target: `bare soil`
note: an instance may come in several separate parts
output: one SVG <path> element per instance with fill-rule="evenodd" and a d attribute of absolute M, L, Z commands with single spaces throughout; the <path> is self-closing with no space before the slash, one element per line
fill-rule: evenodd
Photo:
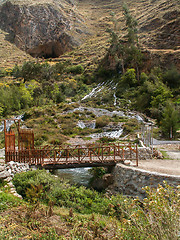
<path fill-rule="evenodd" d="M 154 159 L 150 160 L 141 160 L 140 159 L 139 164 L 138 168 L 140 169 L 143 169 L 148 171 L 161 173 L 171 175 L 179 175 L 180 177 L 180 158 L 179 160 L 175 160 L 171 159 L 171 160 L 162 159 L 162 160 L 157 159 Z"/>
<path fill-rule="evenodd" d="M 150 171 L 167 174 L 170 175 L 179 175 L 180 177 L 180 144 L 166 144 L 162 145 L 156 145 L 156 147 L 159 151 L 163 151 L 167 155 L 165 159 L 159 160 L 160 159 L 145 160 L 141 160 L 140 159 L 138 168 Z"/>

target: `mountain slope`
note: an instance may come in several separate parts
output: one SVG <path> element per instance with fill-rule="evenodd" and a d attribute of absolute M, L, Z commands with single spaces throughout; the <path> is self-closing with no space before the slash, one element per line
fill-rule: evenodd
<path fill-rule="evenodd" d="M 108 42 L 109 36 L 106 31 L 107 28 L 113 26 L 110 14 L 112 11 L 116 14 L 119 24 L 119 31 L 122 36 L 125 32 L 125 24 L 122 7 L 124 1 L 116 0 L 109 1 L 105 0 L 83 0 L 71 1 L 45 0 L 41 1 L 37 0 L 32 1 L 28 0 L 25 1 L 19 0 L 0 1 L 0 28 L 8 32 L 11 38 L 11 42 L 16 44 L 20 48 L 33 56 L 40 57 L 58 57 L 61 55 L 60 59 L 70 59 L 77 64 L 82 63 L 90 69 L 94 69 L 98 63 L 104 56 L 105 52 L 109 45 Z M 175 64 L 180 70 L 180 31 L 179 27 L 180 23 L 180 10 L 178 1 L 174 0 L 127 0 L 126 3 L 130 10 L 132 15 L 138 20 L 139 40 L 141 47 L 150 59 L 150 68 L 160 63 L 165 67 Z M 66 52 L 73 50 L 76 49 L 71 55 L 67 55 Z"/>

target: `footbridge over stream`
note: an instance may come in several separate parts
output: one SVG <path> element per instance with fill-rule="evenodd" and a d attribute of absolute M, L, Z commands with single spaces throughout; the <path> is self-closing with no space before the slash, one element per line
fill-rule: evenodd
<path fill-rule="evenodd" d="M 26 149 L 18 151 L 17 150 L 13 151 L 7 151 L 5 155 L 6 162 L 12 161 L 17 162 L 23 163 L 27 163 L 31 166 L 36 166 L 40 168 L 51 169 L 58 169 L 73 168 L 88 167 L 109 166 L 113 166 L 120 162 L 122 163 L 126 160 L 135 160 L 138 166 L 138 150 L 137 146 L 133 146 L 130 144 L 127 145 L 113 144 L 110 145 L 102 145 L 80 146 L 81 145 L 64 147 L 54 148 L 47 146 L 43 148 L 35 149 Z"/>
<path fill-rule="evenodd" d="M 31 166 L 36 166 L 40 168 L 50 169 L 77 168 L 83 167 L 106 166 L 112 166 L 117 164 L 115 163 L 123 162 L 126 160 L 135 160 L 138 166 L 138 150 L 137 145 L 133 145 L 130 143 L 126 145 L 124 144 L 96 144 L 85 146 L 78 145 L 74 146 L 63 146 L 61 145 L 57 147 L 46 146 L 42 148 L 34 148 L 34 134 L 33 130 L 20 128 L 20 120 L 15 121 L 18 131 L 18 147 L 15 146 L 15 134 L 12 130 L 6 131 L 6 120 L 4 120 L 5 149 L 5 161 L 6 163 L 11 161 L 23 163 L 27 163 Z"/>

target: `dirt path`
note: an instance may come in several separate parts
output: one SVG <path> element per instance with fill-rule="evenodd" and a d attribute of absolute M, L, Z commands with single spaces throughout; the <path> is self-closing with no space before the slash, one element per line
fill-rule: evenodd
<path fill-rule="evenodd" d="M 143 169 L 148 171 L 162 173 L 170 175 L 179 175 L 180 177 L 180 160 L 169 160 L 163 159 L 161 160 L 157 159 L 153 159 L 151 160 L 141 160 L 140 159 L 138 168 L 141 169 Z"/>

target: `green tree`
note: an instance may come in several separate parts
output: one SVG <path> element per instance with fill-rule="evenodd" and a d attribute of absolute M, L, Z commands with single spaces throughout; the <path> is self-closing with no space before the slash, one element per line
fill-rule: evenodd
<path fill-rule="evenodd" d="M 126 25 L 127 29 L 128 27 L 128 32 L 126 37 L 127 37 L 129 43 L 132 44 L 136 44 L 138 41 L 137 30 L 137 26 L 138 24 L 136 19 L 131 15 L 129 10 L 126 4 L 125 6 L 124 4 L 123 9 L 124 12 L 123 13 L 125 17 Z"/>
<path fill-rule="evenodd" d="M 125 85 L 129 87 L 127 88 L 131 87 L 134 87 L 137 83 L 136 75 L 135 73 L 135 69 L 131 68 L 132 69 L 127 69 L 127 70 L 123 76 L 122 75 L 121 79 L 123 83 L 123 85 Z"/>
<path fill-rule="evenodd" d="M 164 135 L 166 137 L 171 138 L 169 139 L 175 138 L 176 134 L 176 132 L 178 129 L 179 114 L 174 105 L 172 102 L 168 101 L 162 115 L 161 128 Z"/>
<path fill-rule="evenodd" d="M 125 4 L 123 7 L 124 18 L 125 16 L 126 27 L 127 33 L 125 37 L 121 36 L 120 34 L 121 30 L 117 28 L 118 24 L 118 21 L 114 14 L 111 14 L 112 18 L 111 19 L 113 23 L 113 27 L 112 28 L 107 30 L 110 34 L 110 38 L 111 46 L 108 51 L 109 57 L 111 60 L 111 57 L 115 60 L 118 71 L 122 69 L 123 75 L 125 72 L 125 68 L 135 68 L 136 70 L 137 78 L 139 82 L 139 67 L 141 64 L 142 58 L 142 54 L 140 48 L 139 49 L 137 30 L 137 22 L 135 18 L 131 15 L 129 10 Z"/>
<path fill-rule="evenodd" d="M 28 61 L 24 63 L 21 70 L 21 74 L 24 79 L 24 82 L 31 80 L 39 75 L 41 67 L 42 66 L 38 63 L 36 63 L 32 61 Z"/>
<path fill-rule="evenodd" d="M 171 68 L 171 69 L 166 71 L 163 76 L 163 82 L 167 84 L 170 88 L 175 88 L 180 86 L 180 72 L 178 72 L 176 68 Z"/>

